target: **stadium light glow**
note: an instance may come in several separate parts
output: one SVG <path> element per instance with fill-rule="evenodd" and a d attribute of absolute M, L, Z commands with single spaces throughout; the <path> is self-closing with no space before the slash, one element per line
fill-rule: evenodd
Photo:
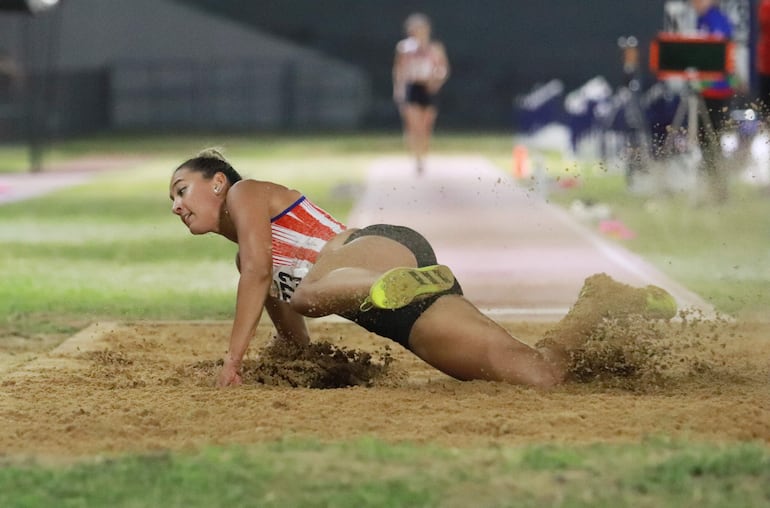
<path fill-rule="evenodd" d="M 50 9 L 56 6 L 59 2 L 59 0 L 0 0 L 0 11 L 18 11 L 36 14 Z"/>

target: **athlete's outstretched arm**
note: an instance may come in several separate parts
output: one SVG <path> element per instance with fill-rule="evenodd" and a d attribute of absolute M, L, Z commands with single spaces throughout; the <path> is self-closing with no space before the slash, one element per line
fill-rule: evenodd
<path fill-rule="evenodd" d="M 251 181 L 242 181 L 232 187 L 227 194 L 226 209 L 235 227 L 239 249 L 238 260 L 240 275 L 238 286 L 235 314 L 228 349 L 218 381 L 219 387 L 240 383 L 239 371 L 243 357 L 255 332 L 264 307 L 270 285 L 272 268 L 270 219 L 268 190 L 259 183 Z"/>

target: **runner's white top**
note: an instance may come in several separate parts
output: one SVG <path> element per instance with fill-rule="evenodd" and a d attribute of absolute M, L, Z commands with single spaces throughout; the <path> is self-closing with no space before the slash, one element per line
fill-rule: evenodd
<path fill-rule="evenodd" d="M 415 38 L 409 37 L 400 41 L 397 45 L 397 50 L 402 56 L 403 60 L 403 79 L 407 82 L 423 83 L 435 78 L 442 79 L 446 74 L 446 69 L 440 66 L 438 57 L 435 50 L 432 45 L 422 45 Z"/>

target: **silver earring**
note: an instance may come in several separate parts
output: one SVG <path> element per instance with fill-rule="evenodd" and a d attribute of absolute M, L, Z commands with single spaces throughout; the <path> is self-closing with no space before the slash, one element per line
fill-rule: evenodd
<path fill-rule="evenodd" d="M 219 187 L 215 187 L 214 189 L 215 193 L 219 193 L 220 191 Z"/>

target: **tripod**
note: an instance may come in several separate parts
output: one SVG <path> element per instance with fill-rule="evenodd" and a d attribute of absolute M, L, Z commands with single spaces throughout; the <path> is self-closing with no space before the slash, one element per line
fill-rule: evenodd
<path fill-rule="evenodd" d="M 708 111 L 705 101 L 699 92 L 695 90 L 691 80 L 688 80 L 684 91 L 680 92 L 680 101 L 675 112 L 666 141 L 664 146 L 666 150 L 671 150 L 672 144 L 675 140 L 673 134 L 681 130 L 686 118 L 687 146 L 687 151 L 691 152 L 699 146 L 698 140 L 699 130 L 699 122 L 702 122 L 703 130 L 703 135 L 708 137 L 710 141 L 716 140 L 716 132 Z"/>
<path fill-rule="evenodd" d="M 686 119 L 687 144 L 685 152 L 689 154 L 695 153 L 696 149 L 700 148 L 701 156 L 700 166 L 691 175 L 692 179 L 693 201 L 697 204 L 702 198 L 701 191 L 709 191 L 718 202 L 726 200 L 726 184 L 724 171 L 721 167 L 721 148 L 719 136 L 707 106 L 707 102 L 694 86 L 692 80 L 688 80 L 685 88 L 680 94 L 680 102 L 675 113 L 664 147 L 668 154 L 681 153 L 681 150 L 672 150 L 672 145 L 676 140 L 676 134 L 680 132 Z"/>

